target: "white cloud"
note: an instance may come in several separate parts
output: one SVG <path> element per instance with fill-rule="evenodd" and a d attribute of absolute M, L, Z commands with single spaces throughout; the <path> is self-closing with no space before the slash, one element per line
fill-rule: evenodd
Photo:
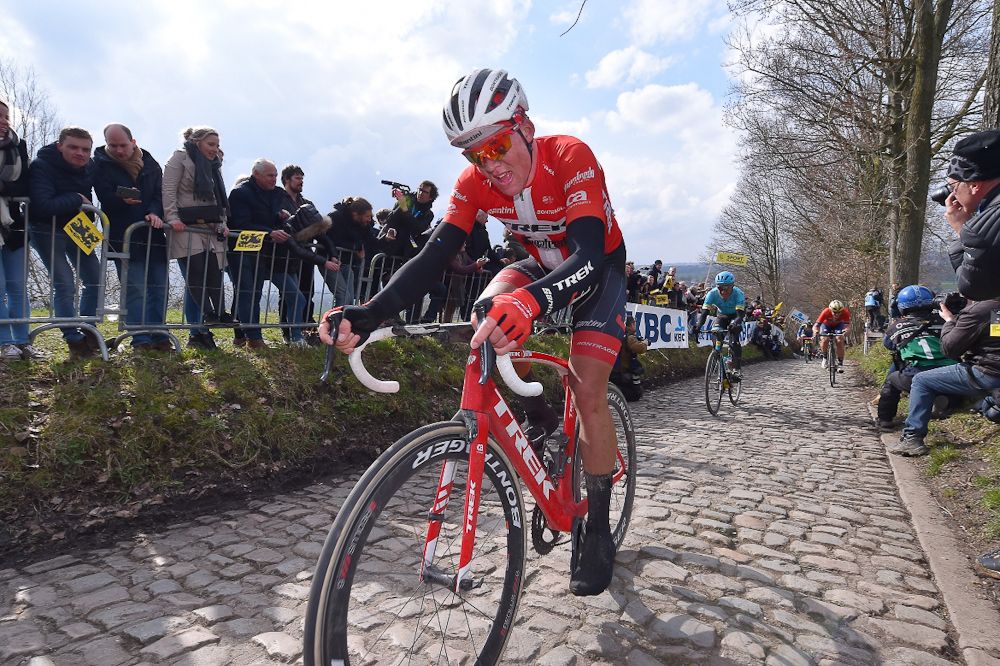
<path fill-rule="evenodd" d="M 706 125 L 721 128 L 721 109 L 716 106 L 712 95 L 695 83 L 670 86 L 651 84 L 637 90 L 622 93 L 617 99 L 616 110 L 608 114 L 607 122 L 610 128 L 619 132 L 637 128 L 655 134 L 669 132 L 686 138 L 701 131 Z"/>
<path fill-rule="evenodd" d="M 585 76 L 588 88 L 593 88 L 613 87 L 623 82 L 628 84 L 646 81 L 663 71 L 672 64 L 673 58 L 659 58 L 634 46 L 630 46 L 623 49 L 613 51 L 605 55 L 594 69 L 587 72 Z"/>
<path fill-rule="evenodd" d="M 634 0 L 631 4 L 624 9 L 623 13 L 633 39 L 638 44 L 644 46 L 660 42 L 677 42 L 690 40 L 701 33 L 705 22 L 716 12 L 720 10 L 720 3 L 716 0 Z"/>

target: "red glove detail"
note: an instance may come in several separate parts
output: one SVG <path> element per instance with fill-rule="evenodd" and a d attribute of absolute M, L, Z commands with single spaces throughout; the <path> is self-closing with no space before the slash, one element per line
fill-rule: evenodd
<path fill-rule="evenodd" d="M 498 295 L 492 298 L 492 306 L 486 315 L 497 321 L 497 327 L 502 330 L 509 341 L 523 343 L 530 335 L 532 330 L 531 326 L 533 321 L 541 313 L 541 308 L 535 298 L 522 287 L 510 293 Z"/>

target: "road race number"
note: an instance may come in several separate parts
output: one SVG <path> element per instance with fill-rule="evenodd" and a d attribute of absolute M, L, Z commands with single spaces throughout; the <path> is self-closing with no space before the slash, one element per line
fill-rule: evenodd
<path fill-rule="evenodd" d="M 250 252 L 258 252 L 262 249 L 264 237 L 267 235 L 267 232 L 261 231 L 241 231 L 237 238 L 234 249 L 235 251 Z"/>
<path fill-rule="evenodd" d="M 990 337 L 1000 337 L 1000 309 L 991 311 L 990 332 Z"/>
<path fill-rule="evenodd" d="M 103 234 L 89 217 L 85 213 L 81 211 L 64 226 L 64 230 L 81 250 L 88 255 L 92 254 L 95 248 L 99 246 L 103 240 Z"/>

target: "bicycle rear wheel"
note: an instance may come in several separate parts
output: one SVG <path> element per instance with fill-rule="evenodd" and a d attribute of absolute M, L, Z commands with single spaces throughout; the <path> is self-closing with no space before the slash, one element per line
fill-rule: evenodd
<path fill-rule="evenodd" d="M 721 359 L 720 355 L 717 351 L 713 350 L 710 354 L 706 364 L 705 377 L 705 393 L 706 403 L 708 410 L 713 416 L 718 414 L 724 389 L 721 377 Z"/>
<path fill-rule="evenodd" d="M 428 425 L 401 438 L 366 471 L 342 507 L 322 549 L 312 585 L 305 621 L 304 658 L 305 665 L 392 663 L 457 663 L 467 659 L 482 664 L 497 664 L 511 634 L 523 583 L 526 542 L 525 513 L 518 481 L 508 460 L 491 440 L 487 453 L 476 532 L 475 552 L 468 579 L 472 587 L 455 592 L 448 583 L 457 573 L 461 537 L 465 522 L 463 497 L 468 471 L 469 441 L 465 426 L 454 421 Z M 421 577 L 421 562 L 432 508 L 441 516 L 441 532 L 429 550 L 431 562 Z M 439 479 L 454 476 L 450 502 L 444 509 L 435 505 Z"/>
<path fill-rule="evenodd" d="M 610 507 L 610 524 L 616 548 L 620 548 L 629 524 L 634 501 L 636 478 L 636 451 L 635 436 L 629 409 L 623 394 L 614 384 L 609 383 L 607 389 L 607 398 L 617 439 L 617 449 L 621 457 L 614 473 L 616 480 L 613 486 Z M 577 431 L 577 446 L 574 453 L 574 477 L 575 498 L 578 502 L 585 496 L 582 457 L 582 450 L 579 444 L 579 425 Z"/>
<path fill-rule="evenodd" d="M 728 391 L 729 400 L 734 406 L 738 404 L 740 399 L 743 381 L 734 382 L 730 377 Z"/>

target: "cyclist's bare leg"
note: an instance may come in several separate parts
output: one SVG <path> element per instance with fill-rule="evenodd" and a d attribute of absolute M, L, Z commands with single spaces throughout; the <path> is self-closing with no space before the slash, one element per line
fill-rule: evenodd
<path fill-rule="evenodd" d="M 606 590 L 612 579 L 615 551 L 609 518 L 612 478 L 616 463 L 617 440 L 607 401 L 606 388 L 612 365 L 598 359 L 579 355 L 570 355 L 570 388 L 581 426 L 580 442 L 588 502 L 588 511 L 577 567 L 571 574 L 570 588 L 573 595 L 586 596 L 599 594 Z"/>
<path fill-rule="evenodd" d="M 570 371 L 569 379 L 570 389 L 581 426 L 581 442 L 584 471 L 589 474 L 604 475 L 612 473 L 616 465 L 617 440 L 607 399 L 606 388 L 612 366 L 598 359 L 585 356 L 571 356 L 569 361 Z"/>
<path fill-rule="evenodd" d="M 836 348 L 838 361 L 842 363 L 844 358 L 845 350 L 845 343 L 844 336 L 838 336 L 836 339 Z"/>
<path fill-rule="evenodd" d="M 823 358 L 826 356 L 829 342 L 829 338 L 824 336 L 820 338 L 820 346 Z"/>

